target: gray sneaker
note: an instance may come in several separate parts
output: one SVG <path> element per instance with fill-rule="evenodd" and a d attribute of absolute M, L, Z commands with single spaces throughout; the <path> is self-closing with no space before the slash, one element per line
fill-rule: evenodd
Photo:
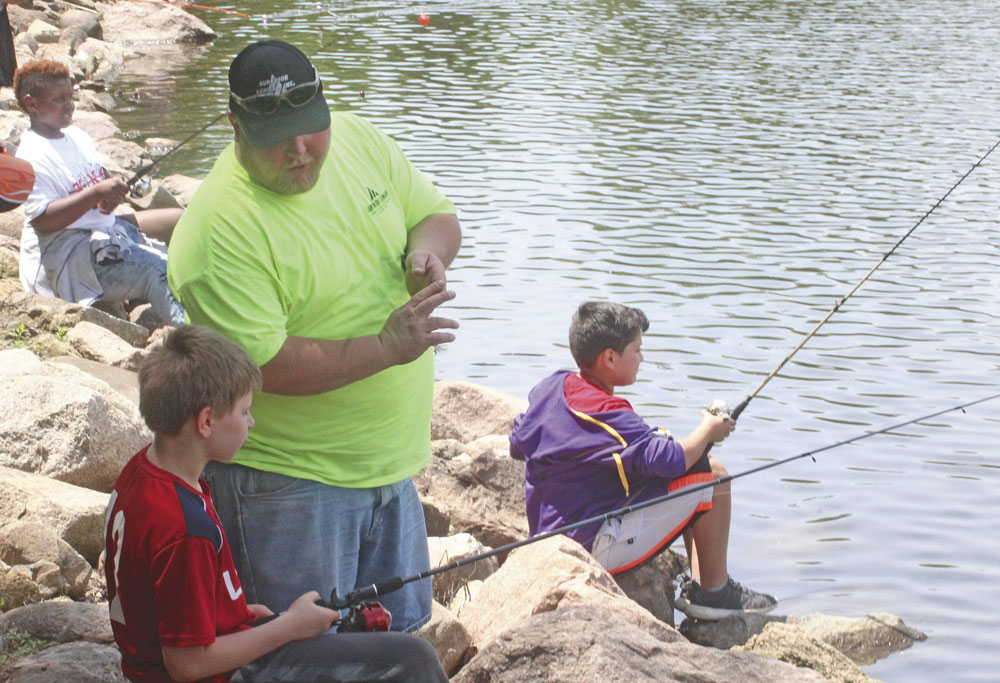
<path fill-rule="evenodd" d="M 718 620 L 730 615 L 749 612 L 758 613 L 768 612 L 777 605 L 777 600 L 772 596 L 756 592 L 744 587 L 730 577 L 724 587 L 717 591 L 706 591 L 695 581 L 689 579 L 683 582 L 675 606 L 689 617 L 704 620 Z"/>

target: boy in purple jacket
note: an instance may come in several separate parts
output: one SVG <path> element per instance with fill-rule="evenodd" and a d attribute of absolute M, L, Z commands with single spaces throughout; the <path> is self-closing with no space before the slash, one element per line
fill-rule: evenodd
<path fill-rule="evenodd" d="M 734 420 L 703 411 L 701 424 L 688 436 L 675 440 L 666 430 L 650 427 L 634 411 L 628 401 L 614 394 L 614 387 L 634 384 L 641 359 L 641 340 L 650 323 L 641 310 L 613 303 L 588 302 L 581 304 L 573 319 L 569 335 L 570 349 L 580 371 L 560 370 L 538 383 L 529 394 L 529 409 L 516 419 L 510 438 L 511 456 L 526 461 L 526 494 L 530 533 L 534 535 L 728 475 L 722 464 L 706 452 L 710 444 L 724 440 L 734 429 Z M 728 576 L 727 559 L 731 504 L 728 482 L 665 501 L 615 518 L 572 530 L 566 534 L 586 547 L 612 575 L 628 571 L 653 558 L 683 533 L 694 579 L 683 583 L 676 606 L 692 618 L 717 619 L 739 612 L 768 612 L 778 603 L 774 597 L 748 590 Z"/>

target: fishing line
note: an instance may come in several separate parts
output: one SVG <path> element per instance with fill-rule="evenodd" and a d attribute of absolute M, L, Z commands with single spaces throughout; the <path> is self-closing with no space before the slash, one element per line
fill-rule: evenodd
<path fill-rule="evenodd" d="M 340 598 L 334 592 L 328 605 L 333 609 L 346 609 L 395 591 L 409 583 L 510 551 L 573 530 L 596 523 L 620 518 L 629 513 L 708 488 L 713 487 L 803 458 L 810 457 L 814 459 L 816 454 L 836 448 L 949 413 L 960 410 L 964 413 L 966 408 L 999 398 L 1000 393 L 954 406 L 847 439 L 819 448 L 755 467 L 745 471 L 693 486 L 658 497 L 541 533 L 524 540 L 513 542 L 480 554 L 464 558 L 406 577 L 394 577 L 355 590 Z"/>
<path fill-rule="evenodd" d="M 140 178 L 148 173 L 158 165 L 165 159 L 191 140 L 205 131 L 217 122 L 229 112 L 223 111 L 204 126 L 177 144 L 160 157 L 149 164 L 142 167 L 131 176 L 125 183 L 131 188 L 138 182 Z"/>
<path fill-rule="evenodd" d="M 805 337 L 751 393 L 730 412 L 730 417 L 735 420 L 771 379 L 778 374 L 785 365 L 816 333 L 832 316 L 872 275 L 924 221 L 1000 144 L 999 139 L 986 153 L 982 155 L 958 181 L 916 222 L 846 295 L 842 297 L 824 317 Z"/>

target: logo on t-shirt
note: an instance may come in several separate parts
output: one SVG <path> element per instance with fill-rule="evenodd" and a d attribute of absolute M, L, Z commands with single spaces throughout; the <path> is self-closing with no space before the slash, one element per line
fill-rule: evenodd
<path fill-rule="evenodd" d="M 368 202 L 366 209 L 369 215 L 376 215 L 385 209 L 386 204 L 389 194 L 388 190 L 377 191 L 367 186 Z"/>

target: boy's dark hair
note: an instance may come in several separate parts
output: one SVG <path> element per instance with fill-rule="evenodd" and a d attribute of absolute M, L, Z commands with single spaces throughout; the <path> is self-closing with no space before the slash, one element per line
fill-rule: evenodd
<path fill-rule="evenodd" d="M 240 399 L 251 391 L 260 390 L 262 381 L 260 370 L 242 347 L 213 330 L 198 325 L 185 325 L 175 329 L 143 359 L 139 372 L 139 409 L 147 425 L 154 433 L 169 436 L 178 434 L 189 419 L 196 416 L 207 405 L 220 414 L 228 414 Z"/>
<path fill-rule="evenodd" d="M 610 348 L 619 353 L 641 333 L 648 329 L 650 323 L 642 310 L 615 303 L 588 301 L 581 304 L 573 317 L 569 333 L 570 350 L 576 362 L 581 369 L 591 367 L 603 351 Z"/>
<path fill-rule="evenodd" d="M 15 71 L 13 83 L 16 99 L 22 110 L 24 109 L 23 100 L 25 95 L 39 96 L 45 89 L 52 79 L 71 78 L 70 72 L 67 66 L 54 60 L 36 60 L 23 65 Z"/>

